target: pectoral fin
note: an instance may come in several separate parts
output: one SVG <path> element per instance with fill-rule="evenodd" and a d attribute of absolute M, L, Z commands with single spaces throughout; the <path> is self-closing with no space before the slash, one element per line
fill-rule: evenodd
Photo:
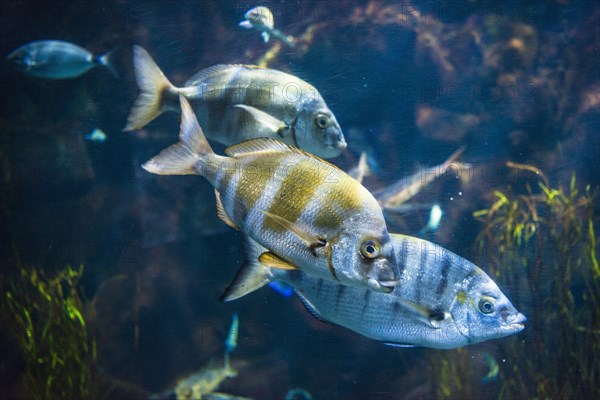
<path fill-rule="evenodd" d="M 258 109 L 254 107 L 243 104 L 238 104 L 234 106 L 242 109 L 246 111 L 253 117 L 255 121 L 278 135 L 283 138 L 285 136 L 285 132 L 289 129 L 288 125 L 284 122 L 263 111 Z"/>
<path fill-rule="evenodd" d="M 258 259 L 260 263 L 266 266 L 273 268 L 285 270 L 297 270 L 298 268 L 275 254 L 271 252 L 266 252 L 261 254 Z"/>
<path fill-rule="evenodd" d="M 397 299 L 397 301 L 410 311 L 416 314 L 419 319 L 431 327 L 439 330 L 439 322 L 440 322 L 449 317 L 449 314 L 438 309 L 433 309 L 409 300 L 403 299 Z"/>
<path fill-rule="evenodd" d="M 326 241 L 319 237 L 311 234 L 305 231 L 299 227 L 295 224 L 279 216 L 270 213 L 265 211 L 262 211 L 266 216 L 292 232 L 298 236 L 305 244 L 309 248 L 314 255 L 315 253 L 315 249 L 326 245 Z"/>
<path fill-rule="evenodd" d="M 270 37 L 269 33 L 267 32 L 262 32 L 261 35 L 262 36 L 265 43 L 267 43 L 269 41 Z"/>

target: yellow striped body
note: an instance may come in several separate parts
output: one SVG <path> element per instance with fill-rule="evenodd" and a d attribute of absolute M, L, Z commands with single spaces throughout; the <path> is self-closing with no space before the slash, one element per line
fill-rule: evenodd
<path fill-rule="evenodd" d="M 239 228 L 271 251 L 306 272 L 331 279 L 328 255 L 324 248 L 313 254 L 295 234 L 267 216 L 266 212 L 280 217 L 296 225 L 303 230 L 332 244 L 331 262 L 340 281 L 352 285 L 361 285 L 372 268 L 377 264 L 376 260 L 365 260 L 355 245 L 373 237 L 387 249 L 389 239 L 381 209 L 371 194 L 355 180 L 336 167 L 315 157 L 288 149 L 282 144 L 278 144 L 283 150 L 271 150 L 237 154 L 233 157 L 212 156 L 203 163 L 197 163 L 198 172 L 207 178 L 219 192 L 226 213 Z M 382 280 L 394 280 L 394 274 L 390 271 Z M 264 138 L 252 142 L 276 143 Z"/>
<path fill-rule="evenodd" d="M 303 151 L 272 139 L 255 139 L 230 147 L 226 151 L 229 157 L 216 155 L 212 150 L 187 100 L 180 95 L 182 118 L 179 142 L 166 149 L 143 165 L 146 170 L 153 173 L 167 175 L 201 174 L 217 189 L 217 213 L 229 226 L 236 227 L 270 251 L 259 260 L 281 267 L 299 269 L 307 273 L 338 281 L 343 284 L 368 287 L 378 291 L 390 292 L 398 282 L 394 252 L 381 209 L 373 196 L 359 183 L 337 167 Z"/>

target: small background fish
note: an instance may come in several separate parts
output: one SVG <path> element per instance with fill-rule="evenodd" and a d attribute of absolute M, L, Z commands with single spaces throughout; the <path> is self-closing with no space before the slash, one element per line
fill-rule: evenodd
<path fill-rule="evenodd" d="M 103 66 L 110 70 L 113 75 L 118 76 L 117 72 L 111 60 L 112 51 L 100 56 L 95 56 L 90 52 L 79 46 L 69 42 L 54 40 L 45 40 L 28 43 L 11 52 L 7 57 L 8 61 L 12 64 L 21 72 L 28 75 L 40 78 L 59 79 L 66 79 L 78 77 L 96 66 Z"/>

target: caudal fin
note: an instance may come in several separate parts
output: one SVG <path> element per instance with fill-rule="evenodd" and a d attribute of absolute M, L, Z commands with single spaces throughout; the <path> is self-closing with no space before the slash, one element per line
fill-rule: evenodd
<path fill-rule="evenodd" d="M 135 74 L 140 93 L 133 106 L 131 111 L 124 131 L 128 131 L 140 129 L 158 116 L 165 110 L 164 103 L 164 96 L 170 92 L 174 94 L 178 92 L 176 87 L 168 80 L 155 62 L 146 50 L 139 46 L 134 46 L 134 57 L 133 61 Z"/>
<path fill-rule="evenodd" d="M 111 73 L 114 77 L 118 79 L 119 75 L 113 61 L 113 57 L 115 52 L 115 49 L 112 50 L 97 58 L 97 62 L 101 65 L 106 67 Z"/>
<path fill-rule="evenodd" d="M 179 142 L 169 147 L 150 160 L 145 163 L 142 167 L 149 172 L 161 175 L 181 175 L 198 174 L 195 168 L 196 163 L 204 156 L 214 153 L 205 137 L 194 113 L 187 100 L 181 95 L 179 95 L 182 114 L 179 137 Z"/>

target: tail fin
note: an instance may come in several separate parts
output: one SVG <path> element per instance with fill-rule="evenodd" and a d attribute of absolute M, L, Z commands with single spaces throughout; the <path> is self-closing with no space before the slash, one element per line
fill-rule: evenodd
<path fill-rule="evenodd" d="M 140 129 L 154 119 L 164 111 L 164 97 L 165 92 L 178 93 L 177 88 L 168 80 L 155 62 L 146 50 L 139 46 L 134 46 L 134 67 L 137 83 L 140 90 L 140 94 L 133 106 L 124 131 Z"/>
<path fill-rule="evenodd" d="M 113 59 L 115 49 L 112 50 L 97 58 L 97 62 L 101 65 L 105 66 L 111 73 L 114 77 L 118 79 L 119 75 L 117 70 L 114 64 Z"/>
<path fill-rule="evenodd" d="M 243 246 L 244 262 L 233 280 L 219 299 L 225 302 L 238 299 L 262 287 L 271 281 L 273 278 L 270 268 L 262 264 L 258 260 L 258 256 L 267 250 L 263 248 L 256 242 L 248 237 L 244 237 L 242 242 Z"/>
<path fill-rule="evenodd" d="M 142 167 L 149 172 L 161 175 L 186 175 L 198 173 L 195 168 L 195 164 L 204 156 L 214 153 L 204 135 L 195 115 L 186 99 L 180 94 L 180 103 L 182 111 L 182 118 L 180 127 L 179 142 L 169 147 L 150 160 L 145 163 Z"/>

